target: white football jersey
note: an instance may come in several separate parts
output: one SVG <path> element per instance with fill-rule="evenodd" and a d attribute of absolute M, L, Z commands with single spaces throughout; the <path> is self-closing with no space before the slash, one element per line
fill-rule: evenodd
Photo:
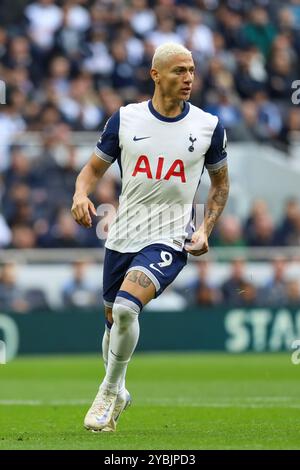
<path fill-rule="evenodd" d="M 205 165 L 206 169 L 217 169 L 226 164 L 226 134 L 217 117 L 205 112 L 185 101 L 182 113 L 174 118 L 168 118 L 159 114 L 154 108 L 151 101 L 123 106 L 108 121 L 94 151 L 99 158 L 111 163 L 117 160 L 120 166 L 122 181 L 122 191 L 120 196 L 118 212 L 116 218 L 110 227 L 105 246 L 110 249 L 121 252 L 137 252 L 146 246 L 156 243 L 161 243 L 180 251 L 195 229 L 193 219 L 193 207 L 194 199 Z"/>

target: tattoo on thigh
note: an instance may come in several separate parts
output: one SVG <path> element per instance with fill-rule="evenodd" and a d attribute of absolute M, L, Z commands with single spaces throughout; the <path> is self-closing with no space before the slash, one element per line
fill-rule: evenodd
<path fill-rule="evenodd" d="M 136 271 L 133 271 L 129 273 L 128 276 L 128 280 L 132 281 L 133 282 L 137 282 L 138 278 L 138 275 Z"/>
<path fill-rule="evenodd" d="M 141 287 L 146 288 L 150 286 L 151 282 L 151 280 L 143 273 L 138 273 L 137 271 L 133 271 L 128 274 L 128 280 L 129 280 L 135 283 L 138 283 Z"/>
<path fill-rule="evenodd" d="M 145 288 L 150 286 L 151 282 L 151 280 L 143 273 L 141 273 L 138 280 L 139 280 L 139 284 L 140 286 Z"/>

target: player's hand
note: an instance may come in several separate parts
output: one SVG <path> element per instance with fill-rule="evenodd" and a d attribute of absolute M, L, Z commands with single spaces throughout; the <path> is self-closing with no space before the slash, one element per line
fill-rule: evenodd
<path fill-rule="evenodd" d="M 209 247 L 208 244 L 208 238 L 206 234 L 203 230 L 199 230 L 199 231 L 194 232 L 191 239 L 191 242 L 185 245 L 185 248 L 187 252 L 195 256 L 199 256 L 208 252 Z"/>
<path fill-rule="evenodd" d="M 96 209 L 90 199 L 86 195 L 80 194 L 75 194 L 73 198 L 73 203 L 71 211 L 74 219 L 78 224 L 83 226 L 87 228 L 92 228 L 92 221 L 91 214 L 97 215 Z"/>

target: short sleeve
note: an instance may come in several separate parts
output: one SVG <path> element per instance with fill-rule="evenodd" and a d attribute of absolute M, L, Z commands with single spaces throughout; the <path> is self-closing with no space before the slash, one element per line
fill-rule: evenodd
<path fill-rule="evenodd" d="M 120 155 L 119 138 L 120 116 L 120 111 L 117 111 L 109 118 L 104 127 L 103 131 L 99 140 L 95 148 L 95 153 L 98 157 L 102 159 L 108 163 L 113 163 Z"/>
<path fill-rule="evenodd" d="M 209 171 L 218 169 L 227 164 L 227 155 L 226 148 L 227 140 L 226 131 L 218 119 L 218 122 L 213 133 L 210 146 L 208 150 L 205 155 L 205 166 Z"/>

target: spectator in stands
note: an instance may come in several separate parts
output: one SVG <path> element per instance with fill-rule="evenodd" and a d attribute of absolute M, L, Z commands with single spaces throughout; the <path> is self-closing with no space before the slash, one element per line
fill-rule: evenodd
<path fill-rule="evenodd" d="M 154 47 L 152 43 L 146 40 L 144 42 L 144 51 L 143 56 L 139 65 L 136 71 L 136 76 L 137 84 L 139 91 L 143 94 L 148 94 L 150 100 L 150 96 L 153 90 L 153 82 L 149 74 L 149 70 L 151 67 L 152 58 L 154 53 Z"/>
<path fill-rule="evenodd" d="M 37 244 L 37 238 L 34 230 L 31 225 L 24 223 L 17 223 L 12 225 L 11 229 L 12 233 L 12 237 L 11 241 L 10 248 L 21 249 L 31 249 L 36 248 Z"/>
<path fill-rule="evenodd" d="M 87 273 L 88 263 L 83 261 L 77 261 L 73 263 L 73 269 L 72 278 L 64 285 L 62 293 L 64 307 L 81 308 L 95 307 L 99 305 L 100 292 L 96 291 L 95 287 L 87 280 Z"/>
<path fill-rule="evenodd" d="M 66 24 L 72 31 L 78 31 L 83 32 L 89 29 L 91 25 L 91 21 L 90 17 L 88 0 L 65 0 L 63 6 L 63 12 L 65 16 Z"/>
<path fill-rule="evenodd" d="M 112 88 L 107 86 L 102 86 L 99 91 L 99 95 L 103 110 L 104 116 L 103 123 L 104 121 L 106 122 L 108 118 L 122 106 L 124 105 L 124 101 L 122 97 Z"/>
<path fill-rule="evenodd" d="M 268 13 L 266 9 L 262 6 L 255 6 L 251 10 L 249 16 L 249 22 L 244 26 L 243 31 L 244 36 L 247 41 L 251 44 L 255 44 L 267 59 L 271 50 L 272 44 L 275 38 L 277 33 L 276 29 L 272 23 L 270 22 Z"/>
<path fill-rule="evenodd" d="M 244 99 L 251 99 L 256 91 L 266 89 L 268 75 L 265 66 L 265 61 L 263 55 L 258 50 L 258 49 L 252 46 L 248 46 L 247 49 L 238 50 L 236 54 L 237 62 L 237 68 L 235 74 L 235 82 L 236 88 L 240 96 Z"/>
<path fill-rule="evenodd" d="M 111 74 L 114 66 L 114 62 L 108 48 L 108 32 L 102 24 L 101 27 L 93 28 L 90 34 L 90 39 L 87 43 L 87 50 L 86 57 L 83 62 L 83 70 L 93 74 L 102 78 L 108 78 Z"/>
<path fill-rule="evenodd" d="M 175 32 L 175 24 L 174 19 L 170 16 L 164 17 L 158 20 L 158 24 L 157 29 L 148 34 L 147 39 L 155 48 L 162 44 L 172 42 L 181 44 L 183 41 L 178 33 Z"/>
<path fill-rule="evenodd" d="M 116 208 L 118 207 L 118 187 L 116 178 L 110 174 L 105 174 L 102 178 L 100 183 L 97 185 L 95 193 L 95 201 L 97 205 L 104 204 L 110 204 Z"/>
<path fill-rule="evenodd" d="M 242 101 L 241 105 L 242 119 L 236 131 L 239 137 L 239 140 L 257 142 L 261 140 L 261 130 L 260 126 L 258 122 L 258 109 L 255 103 L 250 99 Z"/>
<path fill-rule="evenodd" d="M 7 192 L 4 194 L 3 201 L 3 210 L 5 217 L 9 224 L 15 221 L 15 216 L 20 206 L 26 204 L 32 207 L 32 194 L 30 186 L 26 184 L 22 183 L 16 183 L 12 186 L 7 188 Z"/>
<path fill-rule="evenodd" d="M 17 282 L 17 276 L 16 267 L 14 263 L 7 263 L 2 266 L 0 273 L 0 303 L 2 311 L 9 311 L 19 313 L 26 313 L 30 307 L 24 298 L 24 292 L 18 287 Z"/>
<path fill-rule="evenodd" d="M 278 229 L 277 234 L 278 245 L 295 246 L 299 243 L 300 239 L 299 227 L 300 225 L 300 205 L 299 200 L 294 198 L 290 198 L 286 203 L 283 219 Z"/>
<path fill-rule="evenodd" d="M 23 202 L 21 202 L 16 206 L 13 214 L 9 222 L 10 222 L 10 226 L 12 227 L 16 225 L 25 225 L 32 226 L 33 222 L 34 222 L 33 205 L 27 201 Z"/>
<path fill-rule="evenodd" d="M 62 116 L 59 110 L 56 105 L 50 102 L 46 102 L 42 107 L 38 119 L 36 130 L 40 131 L 44 131 L 46 133 L 54 132 L 56 126 L 58 126 L 62 121 Z"/>
<path fill-rule="evenodd" d="M 195 62 L 200 63 L 204 62 L 208 58 L 213 56 L 215 51 L 214 48 L 213 34 L 209 27 L 203 23 L 203 18 L 200 11 L 194 8 L 188 8 L 185 18 L 185 24 L 181 25 L 177 28 L 177 32 L 183 41 L 186 45 L 193 53 L 193 57 L 195 58 Z"/>
<path fill-rule="evenodd" d="M 210 59 L 208 65 L 208 69 L 205 75 L 205 87 L 209 90 L 211 89 L 217 92 L 222 93 L 233 94 L 234 86 L 234 78 L 231 71 L 227 69 L 227 65 L 223 63 L 220 57 L 214 57 Z"/>
<path fill-rule="evenodd" d="M 226 49 L 234 50 L 243 49 L 247 43 L 245 39 L 243 30 L 244 26 L 244 21 L 243 17 L 241 13 L 224 5 L 220 5 L 220 8 L 218 9 L 216 14 L 218 23 L 217 29 L 225 39 Z"/>
<path fill-rule="evenodd" d="M 212 101 L 205 106 L 206 111 L 218 116 L 223 123 L 226 128 L 229 139 L 236 140 L 239 138 L 235 130 L 239 124 L 241 117 L 240 110 L 238 104 L 238 99 L 236 95 L 227 90 L 220 90 L 215 94 L 213 94 L 214 97 Z M 218 97 L 215 103 L 215 97 Z"/>
<path fill-rule="evenodd" d="M 149 33 L 155 29 L 156 25 L 156 16 L 154 12 L 149 8 L 149 4 L 148 0 L 131 0 L 130 10 L 126 13 L 128 14 L 128 19 L 134 32 L 140 37 L 145 37 Z"/>
<path fill-rule="evenodd" d="M 5 66 L 8 70 L 12 70 L 22 68 L 26 68 L 29 72 L 29 76 L 33 83 L 37 85 L 39 84 L 39 80 L 41 79 L 43 71 L 40 64 L 34 60 L 34 56 L 29 38 L 25 36 L 17 35 L 19 36 L 12 37 L 9 43 L 7 53 L 4 57 L 3 62 Z"/>
<path fill-rule="evenodd" d="M 77 150 L 72 146 L 67 145 L 62 149 L 64 150 L 61 164 L 59 166 L 60 178 L 62 183 L 62 187 L 65 193 L 64 201 L 68 204 L 71 199 L 70 196 L 72 193 L 75 186 L 76 179 L 78 174 L 77 161 Z"/>
<path fill-rule="evenodd" d="M 70 88 L 71 69 L 71 65 L 70 61 L 66 58 L 62 56 L 57 56 L 51 60 L 49 67 L 49 84 L 53 89 L 56 99 L 60 99 L 68 95 Z"/>
<path fill-rule="evenodd" d="M 291 104 L 291 81 L 299 76 L 300 33 L 298 7 L 296 3 L 267 2 L 265 9 L 259 1 L 251 8 L 247 2 L 200 2 L 196 0 L 171 1 L 151 0 L 114 1 L 78 0 L 14 0 L 14 8 L 10 8 L 10 0 L 2 0 L 0 6 L 0 74 L 6 85 L 6 105 L 0 107 L 1 148 L 0 163 L 0 177 L 5 181 L 0 188 L 4 221 L 6 242 L 15 247 L 59 246 L 60 238 L 56 238 L 58 210 L 62 207 L 69 206 L 70 192 L 77 171 L 71 131 L 90 130 L 100 132 L 109 116 L 130 100 L 148 100 L 152 94 L 153 83 L 148 74 L 155 45 L 165 41 L 177 41 L 192 49 L 200 72 L 195 79 L 191 102 L 219 116 L 227 128 L 229 140 L 245 141 L 252 140 L 288 150 L 297 160 L 300 130 L 300 113 L 298 107 Z M 279 243 L 285 246 L 299 245 L 300 229 L 297 217 L 292 223 L 284 221 L 275 234 L 268 214 L 265 218 L 256 216 L 246 223 L 244 238 L 250 246 L 266 246 Z M 30 147 L 34 160 L 27 158 L 26 138 L 21 134 L 27 130 L 40 132 L 41 144 L 39 154 Z M 76 246 L 100 246 L 96 234 L 86 236 L 80 232 Z M 235 222 L 225 227 L 225 240 L 218 240 L 219 245 L 243 243 L 230 238 L 237 229 Z M 100 199 L 116 205 L 117 198 L 109 185 L 104 185 Z M 15 146 L 19 135 L 22 147 Z M 5 224 L 12 233 L 8 238 Z"/>
<path fill-rule="evenodd" d="M 62 24 L 63 17 L 63 13 L 61 8 L 55 4 L 55 0 L 36 0 L 36 2 L 32 3 L 25 8 L 25 15 L 28 21 L 28 34 L 39 54 L 39 58 L 42 59 L 50 52 L 54 44 L 54 34 Z"/>
<path fill-rule="evenodd" d="M 242 259 L 237 259 L 232 262 L 231 270 L 231 274 L 229 278 L 222 284 L 222 288 L 223 298 L 225 303 L 231 306 L 241 306 L 254 305 L 257 299 L 257 295 L 256 290 L 253 283 L 249 282 L 245 274 L 245 261 Z"/>
<path fill-rule="evenodd" d="M 292 279 L 287 281 L 286 286 L 286 291 L 287 303 L 290 307 L 294 307 L 299 308 L 300 302 L 300 288 L 299 279 Z"/>
<path fill-rule="evenodd" d="M 249 214 L 244 224 L 244 231 L 246 236 L 252 231 L 254 226 L 254 222 L 257 217 L 267 215 L 269 214 L 269 210 L 266 202 L 262 199 L 256 199 L 252 202 L 252 206 L 250 209 Z"/>
<path fill-rule="evenodd" d="M 33 173 L 31 164 L 25 152 L 25 150 L 18 146 L 16 146 L 11 148 L 11 159 L 9 167 L 4 175 L 5 177 L 6 190 L 8 190 L 16 184 L 21 183 L 26 185 L 30 187 L 33 187 L 35 183 L 35 177 Z"/>
<path fill-rule="evenodd" d="M 222 299 L 222 295 L 220 289 L 212 281 L 210 274 L 210 266 L 208 260 L 202 260 L 196 263 L 195 263 L 197 270 L 197 275 L 194 281 L 186 286 L 185 288 L 180 291 L 187 301 L 190 306 L 212 306 L 220 304 Z"/>
<path fill-rule="evenodd" d="M 239 290 L 240 300 L 240 305 L 244 307 L 256 307 L 258 304 L 258 292 L 256 287 L 253 283 L 249 282 L 245 282 L 245 283 L 242 290 L 240 292 Z"/>
<path fill-rule="evenodd" d="M 278 307 L 286 305 L 287 299 L 287 283 L 286 274 L 287 264 L 286 260 L 282 258 L 277 258 L 272 263 L 273 273 L 271 278 L 262 289 L 260 298 L 261 304 L 266 305 L 272 307 Z"/>
<path fill-rule="evenodd" d="M 269 96 L 265 91 L 261 90 L 254 93 L 254 100 L 257 107 L 258 113 L 258 123 L 260 127 L 260 134 L 261 140 L 266 141 L 270 139 L 279 139 L 281 131 L 283 126 L 282 117 L 278 106 L 271 100 Z"/>
<path fill-rule="evenodd" d="M 61 114 L 70 125 L 77 130 L 98 130 L 103 118 L 103 112 L 100 105 L 98 97 L 93 88 L 91 76 L 87 73 L 78 76 L 71 82 L 69 95 L 62 98 L 59 102 L 59 107 Z"/>
<path fill-rule="evenodd" d="M 276 246 L 276 236 L 273 222 L 271 216 L 268 214 L 257 214 L 253 220 L 253 224 L 251 228 L 247 234 L 247 244 L 253 247 L 272 246 Z"/>
<path fill-rule="evenodd" d="M 281 100 L 282 104 L 286 100 L 290 100 L 291 90 L 291 85 L 294 80 L 297 79 L 293 62 L 294 55 L 288 51 L 291 49 L 290 39 L 283 35 L 279 35 L 274 43 L 273 52 L 269 68 L 269 94 L 272 99 Z M 283 48 L 280 44 L 281 41 L 283 44 Z"/>
<path fill-rule="evenodd" d="M 121 41 L 124 45 L 128 59 L 128 63 L 134 67 L 139 66 L 143 58 L 144 50 L 144 44 L 139 38 L 135 37 L 133 32 L 131 28 L 128 24 L 124 24 L 118 31 L 116 39 L 117 41 Z"/>
<path fill-rule="evenodd" d="M 219 222 L 217 228 L 216 234 L 213 238 L 212 246 L 219 246 L 217 247 L 225 246 L 229 247 L 238 246 L 244 246 L 246 245 L 245 241 L 243 237 L 242 228 L 240 220 L 234 215 L 224 215 Z"/>
<path fill-rule="evenodd" d="M 81 246 L 80 230 L 73 219 L 69 210 L 65 208 L 60 209 L 60 210 L 55 223 L 50 233 L 47 245 L 52 248 L 77 248 Z"/>
<path fill-rule="evenodd" d="M 125 101 L 132 101 L 136 100 L 137 92 L 135 74 L 135 68 L 129 61 L 128 51 L 127 51 L 124 43 L 120 40 L 117 40 L 112 43 L 111 47 L 111 51 L 114 62 L 111 78 L 113 88 L 117 90 Z"/>

